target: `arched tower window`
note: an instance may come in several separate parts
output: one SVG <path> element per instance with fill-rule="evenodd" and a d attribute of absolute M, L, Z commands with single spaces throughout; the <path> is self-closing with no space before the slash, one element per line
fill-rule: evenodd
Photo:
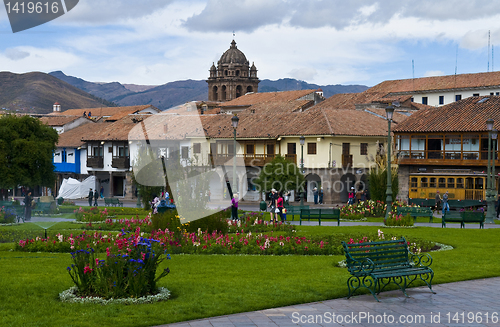
<path fill-rule="evenodd" d="M 252 93 L 253 91 L 253 87 L 252 86 L 248 86 L 246 92 L 247 93 Z"/>
<path fill-rule="evenodd" d="M 225 101 L 226 99 L 226 86 L 224 85 L 222 86 L 221 95 L 221 101 Z"/>
<path fill-rule="evenodd" d="M 236 88 L 236 98 L 240 97 L 242 94 L 242 86 L 240 85 L 239 84 Z"/>
<path fill-rule="evenodd" d="M 213 87 L 212 96 L 212 101 L 218 101 L 218 87 L 216 86 Z"/>

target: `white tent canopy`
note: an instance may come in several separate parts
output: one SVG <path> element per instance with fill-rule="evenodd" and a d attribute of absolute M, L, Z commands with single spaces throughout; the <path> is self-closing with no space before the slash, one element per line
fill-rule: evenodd
<path fill-rule="evenodd" d="M 95 176 L 91 176 L 81 182 L 77 180 L 72 178 L 64 179 L 62 184 L 59 190 L 58 197 L 61 197 L 65 199 L 77 199 L 87 197 L 89 193 L 89 189 L 91 188 L 95 191 Z"/>

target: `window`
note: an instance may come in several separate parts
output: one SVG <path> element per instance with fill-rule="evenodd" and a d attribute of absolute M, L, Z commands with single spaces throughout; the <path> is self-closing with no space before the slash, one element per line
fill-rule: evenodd
<path fill-rule="evenodd" d="M 201 143 L 194 143 L 193 146 L 193 152 L 198 154 L 201 153 Z"/>
<path fill-rule="evenodd" d="M 113 153 L 113 148 L 112 147 L 108 147 L 108 153 Z"/>
<path fill-rule="evenodd" d="M 287 153 L 290 154 L 296 154 L 296 143 L 288 143 L 287 146 Z"/>
<path fill-rule="evenodd" d="M 462 98 L 463 97 L 459 94 L 458 94 L 456 95 L 455 96 L 455 101 L 460 101 Z"/>
<path fill-rule="evenodd" d="M 446 188 L 446 179 L 444 178 L 439 178 L 438 183 L 438 187 L 441 188 Z"/>
<path fill-rule="evenodd" d="M 500 92 L 496 92 L 495 95 L 499 96 L 500 94 Z"/>
<path fill-rule="evenodd" d="M 234 154 L 234 147 L 232 143 L 230 144 L 228 144 L 227 149 L 228 153 L 227 151 L 227 154 L 232 155 Z"/>
<path fill-rule="evenodd" d="M 181 146 L 181 158 L 184 159 L 188 159 L 189 155 L 189 148 L 187 146 L 183 146 L 182 148 Z"/>
<path fill-rule="evenodd" d="M 426 177 L 422 177 L 421 180 L 421 187 L 423 188 L 427 188 L 428 186 L 428 178 Z"/>
<path fill-rule="evenodd" d="M 411 101 L 412 102 L 414 102 L 414 98 L 412 96 Z"/>
<path fill-rule="evenodd" d="M 448 188 L 455 188 L 455 179 L 453 178 L 448 178 Z"/>
<path fill-rule="evenodd" d="M 254 178 L 253 177 L 251 178 L 247 178 L 247 191 L 256 191 L 257 189 L 256 185 L 252 183 L 252 182 Z"/>
<path fill-rule="evenodd" d="M 367 155 L 368 153 L 368 143 L 361 143 L 360 146 L 360 155 Z"/>
<path fill-rule="evenodd" d="M 247 144 L 246 147 L 246 154 L 252 154 L 256 153 L 254 151 L 254 144 Z"/>
<path fill-rule="evenodd" d="M 430 182 L 429 187 L 434 188 L 436 187 L 436 178 L 430 178 Z"/>
<path fill-rule="evenodd" d="M 439 96 L 439 105 L 443 105 L 444 103 L 444 96 Z"/>
<path fill-rule="evenodd" d="M 462 188 L 463 190 L 464 186 L 464 179 L 462 178 L 457 178 L 456 185 L 457 183 L 456 188 Z"/>
<path fill-rule="evenodd" d="M 422 97 L 422 104 L 427 105 L 428 103 L 428 97 Z"/>
<path fill-rule="evenodd" d="M 308 155 L 314 155 L 318 152 L 317 151 L 316 143 L 307 143 L 308 147 L 307 146 Z"/>
<path fill-rule="evenodd" d="M 475 93 L 474 92 L 473 97 L 478 97 L 481 95 L 479 93 Z"/>
<path fill-rule="evenodd" d="M 411 180 L 411 188 L 417 188 L 417 181 L 418 179 L 414 177 L 412 177 Z"/>

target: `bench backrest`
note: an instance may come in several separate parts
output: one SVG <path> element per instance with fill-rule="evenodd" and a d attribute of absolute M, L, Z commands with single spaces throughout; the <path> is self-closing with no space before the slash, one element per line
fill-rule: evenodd
<path fill-rule="evenodd" d="M 461 212 L 462 216 L 464 222 L 470 221 L 475 222 L 480 222 L 478 221 L 484 222 L 485 218 L 485 214 L 483 212 L 479 212 L 463 211 L 465 212 Z"/>
<path fill-rule="evenodd" d="M 346 242 L 342 242 L 345 253 L 347 266 L 350 273 L 353 274 L 363 274 L 360 267 L 364 264 L 366 269 L 368 265 L 367 258 L 371 260 L 374 264 L 374 272 L 393 269 L 395 268 L 410 267 L 409 257 L 408 256 L 409 252 L 407 242 L 403 236 L 400 240 L 395 240 L 371 242 L 348 244 Z"/>
<path fill-rule="evenodd" d="M 461 212 L 457 211 L 445 211 L 443 218 L 445 219 L 450 218 L 462 218 Z"/>

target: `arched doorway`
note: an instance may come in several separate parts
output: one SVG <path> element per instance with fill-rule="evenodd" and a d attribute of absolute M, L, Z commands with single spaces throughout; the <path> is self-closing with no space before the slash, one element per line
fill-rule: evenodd
<path fill-rule="evenodd" d="M 354 175 L 350 173 L 343 175 L 341 178 L 342 185 L 342 189 L 340 191 L 340 199 L 342 203 L 346 203 L 348 199 L 348 192 L 351 188 L 355 186 L 356 179 Z"/>
<path fill-rule="evenodd" d="M 365 191 L 365 194 L 367 197 L 368 200 L 368 191 L 369 187 L 368 182 L 368 178 L 367 174 L 363 174 L 360 179 L 360 180 L 357 184 L 357 190 L 360 191 Z"/>
<path fill-rule="evenodd" d="M 209 197 L 210 201 L 218 200 L 222 200 L 223 196 L 223 187 L 220 176 L 215 172 L 211 172 L 209 176 Z"/>
<path fill-rule="evenodd" d="M 306 195 L 307 193 L 306 200 L 308 202 L 314 202 L 314 188 L 318 188 L 318 190 L 321 186 L 321 178 L 316 174 L 308 174 L 306 177 Z"/>

